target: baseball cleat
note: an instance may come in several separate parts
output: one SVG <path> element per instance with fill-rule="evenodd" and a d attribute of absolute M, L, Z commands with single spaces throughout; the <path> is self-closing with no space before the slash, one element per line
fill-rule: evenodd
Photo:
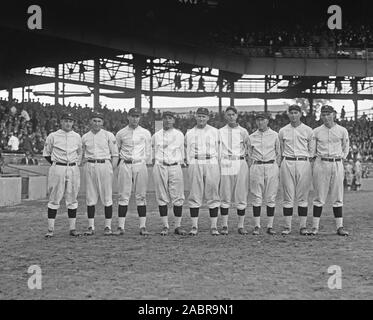
<path fill-rule="evenodd" d="M 248 234 L 248 230 L 247 232 L 244 228 L 238 228 L 238 234 L 243 235 L 247 235 Z"/>
<path fill-rule="evenodd" d="M 260 227 L 256 226 L 255 225 L 253 233 L 251 234 L 255 235 L 259 235 Z"/>
<path fill-rule="evenodd" d="M 221 235 L 228 235 L 228 226 L 223 226 L 221 231 L 220 232 Z"/>
<path fill-rule="evenodd" d="M 84 232 L 84 236 L 89 236 L 94 235 L 94 229 L 91 227 L 89 227 L 87 231 Z"/>
<path fill-rule="evenodd" d="M 52 230 L 47 230 L 49 231 L 45 234 L 45 238 L 50 238 L 54 236 L 54 231 Z"/>
<path fill-rule="evenodd" d="M 316 228 L 312 228 L 312 229 L 309 233 L 309 235 L 314 236 L 316 236 L 318 233 L 318 229 Z"/>
<path fill-rule="evenodd" d="M 276 233 L 273 229 L 272 227 L 268 227 L 266 233 L 267 231 L 267 234 L 271 235 L 275 235 Z"/>
<path fill-rule="evenodd" d="M 105 226 L 104 233 L 105 236 L 113 235 L 113 233 L 111 229 L 112 228 L 106 227 Z"/>
<path fill-rule="evenodd" d="M 118 226 L 117 231 L 113 232 L 113 235 L 120 236 L 125 234 L 125 230 L 123 228 L 119 227 Z"/>
<path fill-rule="evenodd" d="M 180 235 L 184 236 L 187 235 L 187 232 L 183 229 L 180 227 L 176 227 L 178 228 L 175 228 L 174 232 L 176 235 Z"/>
<path fill-rule="evenodd" d="M 144 227 L 140 228 L 140 235 L 144 236 L 148 236 L 151 234 L 145 229 L 147 228 Z"/>
<path fill-rule="evenodd" d="M 304 227 L 302 228 L 300 228 L 300 235 L 306 236 L 310 234 L 309 233 L 308 230 Z"/>
<path fill-rule="evenodd" d="M 73 230 L 70 230 L 69 235 L 74 237 L 78 237 L 81 236 L 81 233 L 77 232 L 75 229 L 71 229 Z"/>
<path fill-rule="evenodd" d="M 220 234 L 217 228 L 211 228 L 210 233 L 211 231 L 211 235 L 218 236 L 216 235 L 220 235 Z"/>
<path fill-rule="evenodd" d="M 198 232 L 198 229 L 196 227 L 192 227 L 191 232 L 190 230 L 189 235 L 194 236 L 196 236 Z"/>
<path fill-rule="evenodd" d="M 337 230 L 337 234 L 340 236 L 349 236 L 349 233 L 346 231 L 345 231 L 343 227 L 339 227 Z"/>
<path fill-rule="evenodd" d="M 280 233 L 283 235 L 287 235 L 291 233 L 291 229 L 287 227 Z"/>
<path fill-rule="evenodd" d="M 163 228 L 160 234 L 162 235 L 160 236 L 167 236 L 169 232 L 169 228 L 167 227 L 163 227 Z"/>

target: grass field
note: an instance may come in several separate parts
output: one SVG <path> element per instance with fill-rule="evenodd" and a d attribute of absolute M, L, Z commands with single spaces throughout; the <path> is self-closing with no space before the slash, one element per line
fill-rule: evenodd
<path fill-rule="evenodd" d="M 330 206 L 325 208 L 321 221 L 320 235 L 316 237 L 303 237 L 298 234 L 298 218 L 293 219 L 293 233 L 286 237 L 280 235 L 283 222 L 281 208 L 277 206 L 274 226 L 278 234 L 272 237 L 263 232 L 260 236 L 241 236 L 236 233 L 236 213 L 231 211 L 229 236 L 212 237 L 209 233 L 208 210 L 201 210 L 200 232 L 197 237 L 183 237 L 172 235 L 165 237 L 159 235 L 161 225 L 153 193 L 148 194 L 148 229 L 154 234 L 144 239 L 138 233 L 138 218 L 132 202 L 126 223 L 126 234 L 122 237 L 104 237 L 102 232 L 104 220 L 101 205 L 97 208 L 96 233 L 94 237 L 72 238 L 68 236 L 68 220 L 63 206 L 59 212 L 56 222 L 56 236 L 51 239 L 43 238 L 47 228 L 46 211 L 47 201 L 25 201 L 20 205 L 0 209 L 0 254 L 1 260 L 0 299 L 243 299 L 373 299 L 372 247 L 373 241 L 373 181 L 369 181 L 371 186 L 359 192 L 346 192 L 345 197 L 344 217 L 346 229 L 350 231 L 350 237 L 339 237 L 335 235 L 335 225 Z M 342 290 L 329 290 L 327 283 L 329 276 L 327 270 L 330 265 L 339 265 L 342 270 Z M 42 290 L 29 290 L 27 283 L 30 276 L 27 272 L 29 265 L 40 265 L 42 272 Z M 78 230 L 83 231 L 87 225 L 84 198 L 79 198 Z M 189 211 L 185 207 L 182 225 L 189 230 L 190 226 Z M 247 212 L 246 227 L 252 232 L 252 209 Z M 116 207 L 114 211 L 113 229 L 117 227 Z M 262 227 L 267 219 L 262 215 Z M 308 219 L 308 226 L 311 227 L 312 219 Z M 171 215 L 170 226 L 174 222 Z"/>

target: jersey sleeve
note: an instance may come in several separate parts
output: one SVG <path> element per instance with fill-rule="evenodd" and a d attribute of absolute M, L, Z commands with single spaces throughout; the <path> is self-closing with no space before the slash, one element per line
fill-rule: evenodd
<path fill-rule="evenodd" d="M 53 136 L 51 133 L 46 139 L 44 146 L 43 152 L 43 156 L 46 157 L 51 156 L 53 147 Z"/>
<path fill-rule="evenodd" d="M 343 159 L 346 159 L 349 153 L 349 147 L 350 149 L 349 142 L 349 138 L 348 131 L 344 128 L 343 127 L 344 131 L 343 129 L 342 145 Z"/>
<path fill-rule="evenodd" d="M 108 144 L 110 152 L 112 157 L 117 157 L 119 156 L 119 152 L 117 142 L 117 140 L 114 135 L 110 132 L 108 134 Z"/>

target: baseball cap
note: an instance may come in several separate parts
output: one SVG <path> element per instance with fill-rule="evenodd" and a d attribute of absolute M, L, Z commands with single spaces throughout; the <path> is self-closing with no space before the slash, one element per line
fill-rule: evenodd
<path fill-rule="evenodd" d="M 295 110 L 299 112 L 301 112 L 301 110 L 300 106 L 299 106 L 295 104 L 291 105 L 290 105 L 288 109 L 289 112 L 293 110 Z"/>
<path fill-rule="evenodd" d="M 61 121 L 63 119 L 69 120 L 73 120 L 74 121 L 75 119 L 72 113 L 63 113 L 61 117 Z"/>
<path fill-rule="evenodd" d="M 132 108 L 128 111 L 128 115 L 133 116 L 140 116 L 140 111 L 136 108 Z"/>
<path fill-rule="evenodd" d="M 162 118 L 163 118 L 167 116 L 171 116 L 171 117 L 175 118 L 175 114 L 173 112 L 169 111 L 165 111 L 164 113 L 163 111 Z"/>
<path fill-rule="evenodd" d="M 104 120 L 104 117 L 102 113 L 97 112 L 93 112 L 91 115 L 91 119 L 94 118 L 99 118 L 103 120 Z"/>
<path fill-rule="evenodd" d="M 209 113 L 208 109 L 203 107 L 199 107 L 197 110 L 196 114 L 200 114 L 209 115 Z"/>
<path fill-rule="evenodd" d="M 264 119 L 268 119 L 268 114 L 264 112 L 260 112 L 255 115 L 255 119 L 260 119 L 260 118 Z"/>
<path fill-rule="evenodd" d="M 328 105 L 324 105 L 323 107 L 322 105 L 321 112 L 329 113 L 333 113 L 335 111 L 332 106 Z"/>
<path fill-rule="evenodd" d="M 227 107 L 225 112 L 228 112 L 230 110 L 237 114 L 237 109 L 233 106 L 229 106 Z"/>

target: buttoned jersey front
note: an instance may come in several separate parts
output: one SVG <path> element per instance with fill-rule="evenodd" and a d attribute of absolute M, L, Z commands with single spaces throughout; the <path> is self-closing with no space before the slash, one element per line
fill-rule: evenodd
<path fill-rule="evenodd" d="M 173 163 L 183 163 L 184 159 L 184 136 L 182 132 L 174 128 L 167 130 L 162 129 L 155 133 L 152 138 L 153 156 L 155 160 L 159 162 Z"/>
<path fill-rule="evenodd" d="M 349 152 L 349 140 L 348 131 L 343 127 L 337 124 L 334 124 L 333 128 L 329 128 L 324 125 L 322 125 L 314 129 L 315 151 L 313 153 L 319 157 L 332 158 L 341 158 L 345 159 Z"/>
<path fill-rule="evenodd" d="M 220 140 L 220 151 L 221 157 L 242 157 L 246 156 L 249 136 L 247 130 L 243 128 L 239 125 L 233 128 L 227 125 L 220 129 L 219 128 Z"/>
<path fill-rule="evenodd" d="M 102 129 L 96 133 L 90 131 L 83 135 L 82 140 L 84 158 L 88 160 L 99 160 L 97 159 L 105 160 L 109 160 L 113 157 L 118 157 L 118 151 L 117 142 L 115 137 L 112 133 Z"/>
<path fill-rule="evenodd" d="M 202 158 L 206 157 L 210 157 L 212 159 L 218 157 L 219 149 L 219 130 L 209 125 L 207 125 L 202 129 L 195 127 L 189 130 L 186 135 L 187 157 L 189 162 L 196 157 Z"/>
<path fill-rule="evenodd" d="M 79 134 L 73 131 L 66 132 L 60 129 L 48 135 L 44 146 L 43 155 L 46 157 L 51 156 L 51 160 L 54 162 L 71 163 L 80 163 L 81 159 L 82 149 L 82 142 L 81 138 Z"/>
<path fill-rule="evenodd" d="M 139 126 L 134 129 L 128 126 L 120 130 L 116 135 L 120 158 L 125 160 L 140 161 L 145 161 L 149 163 L 151 160 L 151 135 L 149 131 Z"/>
<path fill-rule="evenodd" d="M 315 143 L 313 137 L 313 130 L 308 126 L 302 123 L 296 127 L 292 126 L 290 123 L 279 130 L 279 139 L 282 146 L 282 156 L 291 157 L 313 157 L 312 153 L 314 149 L 313 144 Z"/>
<path fill-rule="evenodd" d="M 249 149 L 248 148 L 250 159 L 257 161 L 265 161 L 276 160 L 280 152 L 280 147 L 279 143 L 278 134 L 274 131 L 269 128 L 263 132 L 258 130 L 251 134 L 248 141 Z"/>

